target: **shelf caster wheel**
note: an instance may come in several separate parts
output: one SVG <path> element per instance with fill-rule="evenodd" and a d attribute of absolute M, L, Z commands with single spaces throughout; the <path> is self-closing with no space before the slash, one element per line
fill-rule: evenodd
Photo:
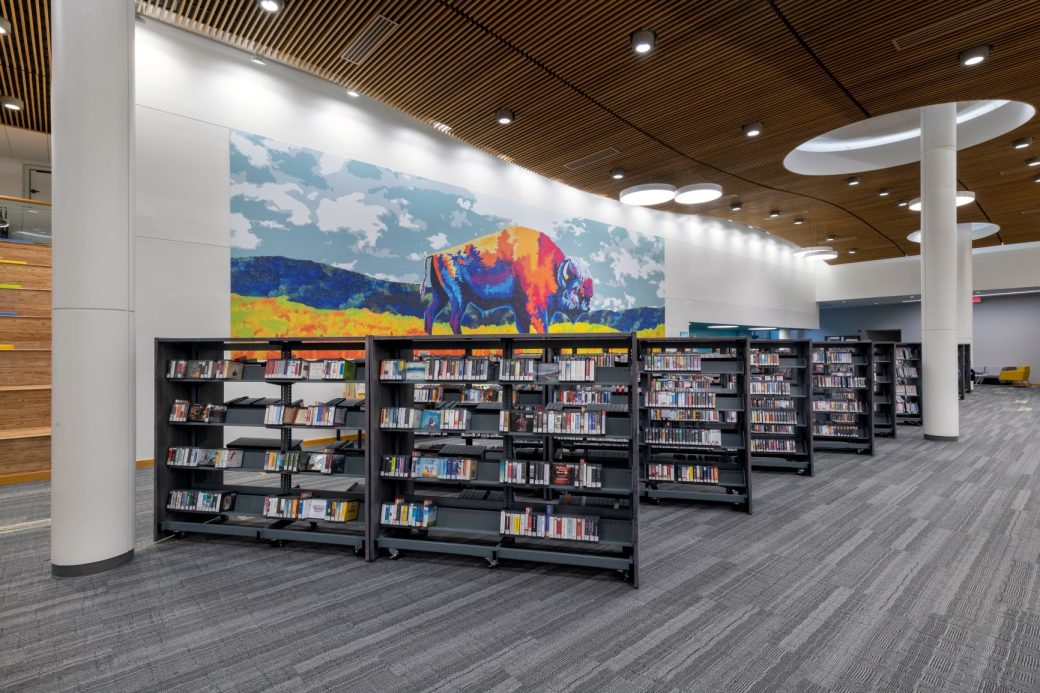
<path fill-rule="evenodd" d="M 175 539 L 180 540 L 185 538 L 186 536 L 185 532 L 181 531 L 177 531 L 173 535 Z"/>
<path fill-rule="evenodd" d="M 661 503 L 661 499 L 659 498 L 650 496 L 646 498 L 647 502 L 651 504 L 658 505 L 662 504 Z"/>
<path fill-rule="evenodd" d="M 284 546 L 284 542 L 281 540 L 272 540 L 271 542 L 271 546 L 273 547 L 280 548 Z"/>
<path fill-rule="evenodd" d="M 399 550 L 395 548 L 391 548 L 389 551 L 389 560 L 399 560 L 400 556 Z"/>
<path fill-rule="evenodd" d="M 353 553 L 356 557 L 357 556 L 361 555 L 363 547 L 359 546 L 355 546 L 354 548 L 353 546 Z"/>
<path fill-rule="evenodd" d="M 797 474 L 801 476 L 805 476 L 807 474 L 807 470 L 802 469 L 798 469 L 800 470 L 797 470 Z"/>
<path fill-rule="evenodd" d="M 631 575 L 630 571 L 626 570 L 618 570 L 619 574 L 622 580 L 627 583 L 631 581 Z"/>
<path fill-rule="evenodd" d="M 498 559 L 486 559 L 488 562 L 488 568 L 490 569 L 494 569 L 498 567 L 499 563 Z"/>

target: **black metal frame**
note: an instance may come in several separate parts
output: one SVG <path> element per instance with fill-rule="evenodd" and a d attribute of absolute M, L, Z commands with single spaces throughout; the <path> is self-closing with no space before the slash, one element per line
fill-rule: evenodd
<path fill-rule="evenodd" d="M 896 398 L 902 397 L 917 400 L 918 414 L 898 413 L 898 405 L 897 408 L 896 420 L 899 425 L 922 425 L 923 421 L 924 402 L 923 387 L 923 368 L 921 343 L 900 342 L 895 345 L 896 361 Z M 917 395 L 899 395 L 898 386 L 915 385 Z M 904 367 L 912 367 L 916 369 L 917 376 L 899 376 L 899 369 Z M 915 355 L 909 358 L 903 358 L 900 354 L 903 349 L 909 349 Z"/>
<path fill-rule="evenodd" d="M 791 382 L 791 394 L 789 398 L 795 400 L 795 408 L 799 421 L 796 425 L 798 432 L 795 438 L 799 446 L 798 452 L 761 452 L 751 451 L 751 464 L 753 469 L 776 471 L 791 471 L 810 476 L 814 475 L 812 432 L 811 425 L 813 417 L 812 407 L 811 342 L 807 340 L 778 340 L 751 340 L 750 346 L 753 353 L 756 349 L 766 350 L 785 347 L 795 350 L 795 355 L 781 357 L 780 368 L 793 370 L 795 377 Z M 750 371 L 753 376 L 758 370 L 769 371 L 767 367 L 750 364 Z M 771 435 L 750 433 L 749 437 L 769 438 Z M 762 396 L 750 393 L 750 381 L 748 400 Z M 749 406 L 749 412 L 755 409 Z"/>
<path fill-rule="evenodd" d="M 896 380 L 896 342 L 873 342 L 874 404 L 873 427 L 875 436 L 890 437 L 896 437 L 897 433 L 896 398 L 895 394 Z"/>
<path fill-rule="evenodd" d="M 866 411 L 857 415 L 866 419 L 862 424 L 855 424 L 867 435 L 853 438 L 817 435 L 813 430 L 813 446 L 816 451 L 837 452 L 850 452 L 874 456 L 874 431 L 873 416 L 874 412 L 873 393 L 873 356 L 872 341 L 848 341 L 836 342 L 811 342 L 810 365 L 813 379 L 812 394 L 813 401 L 829 399 L 830 391 L 851 389 L 864 392 L 866 396 Z M 854 353 L 854 362 L 857 373 L 861 373 L 866 379 L 866 388 L 836 388 L 824 387 L 816 382 L 816 361 L 811 357 L 814 349 L 844 350 L 851 349 Z M 813 408 L 813 423 L 827 423 L 830 418 L 828 413 L 818 412 Z"/>

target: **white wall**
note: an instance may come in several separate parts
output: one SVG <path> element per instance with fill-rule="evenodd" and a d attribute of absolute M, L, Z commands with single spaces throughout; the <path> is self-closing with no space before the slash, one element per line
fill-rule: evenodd
<path fill-rule="evenodd" d="M 920 256 L 884 260 L 822 267 L 817 274 L 816 297 L 819 302 L 920 294 Z M 994 290 L 1040 287 L 1040 242 L 976 248 L 973 252 L 973 290 Z"/>
<path fill-rule="evenodd" d="M 666 332 L 676 334 L 694 320 L 816 328 L 815 264 L 791 257 L 788 244 L 723 220 L 675 215 L 630 207 L 553 182 L 466 145 L 400 113 L 364 98 L 351 99 L 334 85 L 278 65 L 255 66 L 240 52 L 154 22 L 136 26 L 137 152 L 138 456 L 151 458 L 151 420 L 154 337 L 226 336 L 229 332 L 229 293 L 230 279 L 228 135 L 233 128 L 496 195 L 661 236 L 666 245 Z"/>

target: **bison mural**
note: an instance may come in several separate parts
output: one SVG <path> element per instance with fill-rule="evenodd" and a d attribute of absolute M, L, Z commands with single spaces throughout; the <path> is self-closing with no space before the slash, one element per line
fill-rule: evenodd
<path fill-rule="evenodd" d="M 499 232 L 487 235 L 427 256 L 419 296 L 431 295 L 425 311 L 425 332 L 432 335 L 433 324 L 443 310 L 448 309 L 448 322 L 454 334 L 461 333 L 461 321 L 470 305 L 483 312 L 506 307 L 514 313 L 517 330 L 521 333 L 546 333 L 555 315 L 562 314 L 572 321 L 589 311 L 593 290 L 593 281 L 586 264 L 580 259 L 567 257 L 549 236 L 531 228 L 509 227 Z"/>

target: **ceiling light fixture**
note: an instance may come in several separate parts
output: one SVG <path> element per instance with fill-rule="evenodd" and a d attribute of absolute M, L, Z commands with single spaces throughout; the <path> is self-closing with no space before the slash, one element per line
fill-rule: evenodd
<path fill-rule="evenodd" d="M 758 121 L 749 123 L 742 126 L 742 130 L 745 136 L 750 137 L 756 137 L 761 134 L 763 127 L 762 122 Z"/>
<path fill-rule="evenodd" d="M 975 201 L 975 193 L 968 191 L 958 190 L 956 194 L 955 203 L 957 207 L 963 206 L 971 203 Z M 921 198 L 917 197 L 909 201 L 908 207 L 911 211 L 920 212 L 921 210 Z"/>
<path fill-rule="evenodd" d="M 830 234 L 825 237 L 825 241 L 828 242 L 833 242 L 836 240 L 836 236 L 832 234 Z"/>
<path fill-rule="evenodd" d="M 673 200 L 676 194 L 676 189 L 673 185 L 657 183 L 650 183 L 630 187 L 620 191 L 619 200 L 624 204 L 640 206 L 650 206 L 664 203 Z"/>
<path fill-rule="evenodd" d="M 706 329 L 739 329 L 739 325 L 723 325 L 708 325 Z"/>
<path fill-rule="evenodd" d="M 738 201 L 734 201 L 736 202 L 731 203 L 730 207 L 731 211 L 740 211 L 742 208 L 742 203 Z"/>
<path fill-rule="evenodd" d="M 878 193 L 880 197 L 885 197 L 890 195 L 890 189 L 888 188 L 881 188 Z"/>
<path fill-rule="evenodd" d="M 1034 157 L 1026 160 L 1025 163 L 1028 167 L 1035 167 L 1040 165 L 1040 158 Z"/>
<path fill-rule="evenodd" d="M 266 60 L 260 55 L 256 54 L 251 56 L 250 59 L 253 63 L 261 66 L 266 65 Z"/>
<path fill-rule="evenodd" d="M 500 125 L 507 125 L 515 121 L 515 116 L 514 112 L 506 108 L 498 108 L 495 113 L 495 118 Z"/>
<path fill-rule="evenodd" d="M 814 260 L 830 260 L 838 257 L 837 252 L 832 248 L 828 246 L 811 246 L 798 249 L 792 253 L 794 256 Z"/>
<path fill-rule="evenodd" d="M 350 97 L 354 98 L 358 98 L 360 96 L 359 92 L 352 88 L 348 88 L 345 93 Z"/>
<path fill-rule="evenodd" d="M 958 58 L 959 61 L 962 66 L 974 66 L 980 64 L 988 58 L 991 50 L 989 45 L 981 45 L 960 52 Z"/>
<path fill-rule="evenodd" d="M 432 124 L 433 127 L 440 132 L 447 134 L 452 131 L 452 127 L 446 124 L 442 123 L 438 121 L 434 121 Z"/>
<path fill-rule="evenodd" d="M 624 171 L 619 168 L 615 169 L 611 172 L 611 177 L 616 180 L 620 180 L 624 178 Z"/>
<path fill-rule="evenodd" d="M 1040 174 L 1039 174 L 1034 177 L 1034 182 L 1039 183 L 1040 183 Z"/>
<path fill-rule="evenodd" d="M 5 18 L 0 17 L 0 36 L 7 36 L 11 34 L 12 30 L 12 26 L 10 22 Z"/>
<path fill-rule="evenodd" d="M 283 9 L 285 4 L 283 0 L 257 0 L 256 5 L 261 9 L 269 13 L 276 13 Z"/>
<path fill-rule="evenodd" d="M 771 210 L 769 214 L 769 218 L 779 218 L 780 214 L 781 213 L 777 210 Z"/>
<path fill-rule="evenodd" d="M 0 96 L 0 105 L 7 110 L 16 111 L 21 111 L 24 107 L 24 102 L 19 98 L 7 95 Z"/>
<path fill-rule="evenodd" d="M 846 181 L 849 186 L 853 186 L 858 185 L 861 181 L 860 177 L 856 176 L 853 176 L 846 179 Z"/>
<path fill-rule="evenodd" d="M 795 218 L 792 222 L 796 225 L 800 225 L 804 223 L 804 220 L 801 218 Z"/>
<path fill-rule="evenodd" d="M 849 255 L 854 255 L 856 254 L 858 249 L 854 247 L 850 247 L 847 251 Z"/>
<path fill-rule="evenodd" d="M 700 204 L 716 200 L 722 196 L 722 186 L 712 183 L 698 183 L 685 186 L 677 190 L 674 197 L 675 202 L 686 205 Z"/>
<path fill-rule="evenodd" d="M 906 199 L 902 199 L 897 202 L 897 206 L 904 207 L 908 206 L 909 202 L 910 201 Z"/>
<path fill-rule="evenodd" d="M 1016 139 L 1012 142 L 1012 147 L 1015 149 L 1022 149 L 1026 148 L 1030 146 L 1032 142 L 1032 137 L 1023 137 Z"/>
<path fill-rule="evenodd" d="M 774 331 L 780 329 L 776 327 L 767 327 L 761 326 L 759 327 L 748 327 L 749 331 Z"/>
<path fill-rule="evenodd" d="M 656 46 L 656 34 L 652 30 L 641 29 L 632 33 L 630 38 L 632 47 L 637 54 L 647 54 Z"/>

